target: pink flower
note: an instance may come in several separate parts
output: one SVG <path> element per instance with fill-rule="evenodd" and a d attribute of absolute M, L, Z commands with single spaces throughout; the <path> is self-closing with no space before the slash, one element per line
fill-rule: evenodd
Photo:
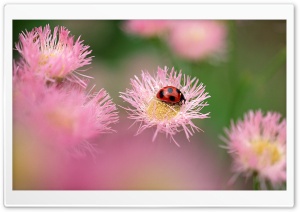
<path fill-rule="evenodd" d="M 28 31 L 21 33 L 19 37 L 20 41 L 16 45 L 16 50 L 20 53 L 22 62 L 24 66 L 28 66 L 30 70 L 47 81 L 60 81 L 65 80 L 78 83 L 84 86 L 87 84 L 77 75 L 85 76 L 79 73 L 86 70 L 78 70 L 82 67 L 91 63 L 92 57 L 88 57 L 92 50 L 88 50 L 89 46 L 83 45 L 83 41 L 80 40 L 80 36 L 75 42 L 73 36 L 71 36 L 69 31 L 64 27 L 60 27 L 58 26 L 54 28 L 53 35 L 51 32 L 50 26 L 46 25 L 44 28 L 40 27 L 36 28 L 29 32 Z"/>
<path fill-rule="evenodd" d="M 83 155 L 86 150 L 92 150 L 92 141 L 101 134 L 113 131 L 109 125 L 117 122 L 118 118 L 115 106 L 106 91 L 103 89 L 96 93 L 92 94 L 87 94 L 83 88 L 72 84 L 66 84 L 62 87 L 55 85 L 46 85 L 39 80 L 41 79 L 35 76 L 29 77 L 21 75 L 14 75 L 14 121 L 17 123 L 27 127 L 29 131 L 32 131 L 37 140 L 55 148 L 55 149 L 69 152 L 76 155 Z"/>
<path fill-rule="evenodd" d="M 170 23 L 170 29 L 169 36 L 167 36 L 167 41 L 170 47 L 174 52 L 174 53 L 183 58 L 190 60 L 201 60 L 206 59 L 210 57 L 215 57 L 220 56 L 224 57 L 224 54 L 226 46 L 226 42 L 227 30 L 224 24 L 220 22 L 216 21 L 208 21 L 204 20 L 200 21 L 188 20 L 189 21 L 184 20 L 180 21 L 175 21 Z"/>
<path fill-rule="evenodd" d="M 135 120 L 135 123 L 141 123 L 137 132 L 137 135 L 148 128 L 155 126 L 156 130 L 153 137 L 153 142 L 160 131 L 171 137 L 172 140 L 179 146 L 173 136 L 180 131 L 184 130 L 187 139 L 197 131 L 201 130 L 192 121 L 192 119 L 201 119 L 208 118 L 209 113 L 203 114 L 199 111 L 203 110 L 201 109 L 209 104 L 203 101 L 210 97 L 206 91 L 205 93 L 205 87 L 201 82 L 199 85 L 199 80 L 185 75 L 180 72 L 178 74 L 173 67 L 169 74 L 166 66 L 164 70 L 158 67 L 157 74 L 153 77 L 146 71 L 142 71 L 141 79 L 136 76 L 131 81 L 132 89 L 127 89 L 126 92 L 121 92 L 120 98 L 129 103 L 132 107 L 125 108 L 129 113 L 129 118 Z M 179 89 L 183 94 L 186 100 L 182 105 L 178 104 L 171 105 L 160 100 L 156 96 L 159 90 L 166 86 L 173 86 Z"/>
<path fill-rule="evenodd" d="M 32 109 L 36 103 L 41 101 L 45 93 L 46 87 L 45 83 L 32 72 L 28 68 L 27 66 L 23 66 L 16 62 L 14 62 L 13 69 L 13 115 L 14 121 L 26 123 L 27 119 L 33 111 Z"/>
<path fill-rule="evenodd" d="M 145 37 L 149 37 L 158 36 L 164 33 L 168 28 L 167 21 L 163 20 L 130 20 L 125 22 L 123 27 L 126 32 L 132 34 L 134 34 Z"/>
<path fill-rule="evenodd" d="M 257 174 L 262 188 L 266 188 L 266 181 L 270 181 L 274 188 L 279 188 L 286 180 L 286 123 L 285 119 L 280 122 L 281 116 L 279 113 L 269 112 L 264 116 L 260 110 L 255 112 L 251 111 L 244 115 L 244 120 L 240 120 L 235 124 L 231 122 L 231 129 L 225 129 L 228 138 L 222 138 L 227 144 L 228 151 L 234 159 L 233 170 L 238 175 L 243 174 L 248 177 L 254 174 Z"/>

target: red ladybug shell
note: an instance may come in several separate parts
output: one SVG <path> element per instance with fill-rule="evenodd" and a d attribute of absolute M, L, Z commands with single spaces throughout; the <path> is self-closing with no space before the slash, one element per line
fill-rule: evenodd
<path fill-rule="evenodd" d="M 186 100 L 184 96 L 181 91 L 177 88 L 172 86 L 168 86 L 161 88 L 156 95 L 157 98 L 164 102 L 172 104 L 178 104 L 182 103 L 183 100 L 185 104 L 185 102 Z"/>

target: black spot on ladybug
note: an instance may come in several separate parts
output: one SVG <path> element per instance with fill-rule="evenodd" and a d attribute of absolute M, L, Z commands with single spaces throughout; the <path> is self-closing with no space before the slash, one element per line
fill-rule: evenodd
<path fill-rule="evenodd" d="M 168 93 L 172 93 L 173 91 L 173 89 L 172 88 L 168 88 Z"/>
<path fill-rule="evenodd" d="M 170 101 L 175 101 L 175 97 L 173 96 L 171 96 L 169 97 Z"/>
<path fill-rule="evenodd" d="M 164 93 L 163 90 L 160 90 L 159 94 L 160 98 L 163 98 L 164 97 Z"/>

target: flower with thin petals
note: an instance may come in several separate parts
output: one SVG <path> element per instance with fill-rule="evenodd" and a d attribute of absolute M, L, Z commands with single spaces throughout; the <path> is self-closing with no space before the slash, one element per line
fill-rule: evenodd
<path fill-rule="evenodd" d="M 91 142 L 101 134 L 113 131 L 110 126 L 117 122 L 118 118 L 115 105 L 105 90 L 103 89 L 93 94 L 86 94 L 85 90 L 78 85 L 70 84 L 64 84 L 63 88 L 54 84 L 50 85 L 45 85 L 37 76 L 23 76 L 22 74 L 14 76 L 13 108 L 14 112 L 14 120 L 16 124 L 20 124 L 28 128 L 36 138 L 38 140 L 59 150 L 66 150 L 75 155 L 84 154 L 84 151 L 92 148 Z"/>
<path fill-rule="evenodd" d="M 53 33 L 51 33 L 50 25 L 46 25 L 43 29 L 42 27 L 35 28 L 31 31 L 22 32 L 19 37 L 19 41 L 16 45 L 16 49 L 20 54 L 22 63 L 28 66 L 30 70 L 47 81 L 57 81 L 59 82 L 63 80 L 79 83 L 83 86 L 86 86 L 85 82 L 78 76 L 89 77 L 79 73 L 86 70 L 79 70 L 79 68 L 91 64 L 92 57 L 87 56 L 91 53 L 88 46 L 83 44 L 83 41 L 79 38 L 75 41 L 73 36 L 71 36 L 69 31 L 64 27 L 55 26 Z"/>
<path fill-rule="evenodd" d="M 201 82 L 199 85 L 199 80 L 183 74 L 181 72 L 177 73 L 173 67 L 169 74 L 166 66 L 164 69 L 158 68 L 156 76 L 152 76 L 146 71 L 142 71 L 141 79 L 136 76 L 131 80 L 132 89 L 126 89 L 126 92 L 121 92 L 120 98 L 129 103 L 132 107 L 125 108 L 129 113 L 129 118 L 140 124 L 137 134 L 138 134 L 148 128 L 155 126 L 156 130 L 153 137 L 153 142 L 160 131 L 171 137 L 172 140 L 179 146 L 173 136 L 180 131 L 184 131 L 187 139 L 201 129 L 192 122 L 192 119 L 201 119 L 208 118 L 209 113 L 203 114 L 199 111 L 203 110 L 201 109 L 209 104 L 203 101 L 210 97 L 206 91 L 205 93 L 205 87 Z M 173 86 L 179 89 L 183 94 L 186 100 L 186 102 L 182 104 L 169 104 L 162 101 L 156 97 L 157 91 L 166 86 Z"/>
<path fill-rule="evenodd" d="M 213 57 L 217 57 L 221 58 L 225 55 L 227 30 L 224 23 L 219 22 L 215 21 L 203 20 L 181 20 L 179 21 L 174 21 L 170 23 L 170 30 L 168 36 L 166 37 L 170 47 L 174 53 L 181 57 L 185 59 L 192 60 L 201 60 Z"/>
<path fill-rule="evenodd" d="M 116 108 L 109 96 L 103 89 L 89 97 L 87 97 L 84 93 L 79 92 L 75 89 L 68 92 L 54 90 L 52 94 L 47 95 L 41 104 L 37 106 L 38 108 L 34 114 L 33 118 L 38 125 L 36 129 L 39 129 L 39 132 L 42 133 L 42 137 L 51 138 L 51 136 L 58 146 L 70 148 L 81 148 L 81 145 L 87 145 L 89 141 L 95 138 L 100 134 L 112 131 L 110 124 L 115 123 L 117 120 Z"/>
<path fill-rule="evenodd" d="M 124 30 L 128 33 L 137 35 L 145 37 L 152 37 L 162 35 L 168 28 L 168 21 L 164 20 L 129 20 L 125 22 L 123 26 Z"/>
<path fill-rule="evenodd" d="M 281 114 L 274 112 L 269 112 L 264 116 L 262 112 L 259 110 L 254 112 L 250 111 L 244 115 L 244 120 L 239 120 L 235 125 L 232 121 L 230 129 L 226 129 L 227 138 L 222 138 L 226 143 L 226 147 L 229 153 L 233 158 L 233 170 L 236 174 L 235 177 L 241 174 L 245 175 L 247 177 L 257 175 L 262 189 L 266 189 L 267 181 L 269 181 L 273 188 L 279 188 L 286 180 L 286 121 L 281 119 Z"/>

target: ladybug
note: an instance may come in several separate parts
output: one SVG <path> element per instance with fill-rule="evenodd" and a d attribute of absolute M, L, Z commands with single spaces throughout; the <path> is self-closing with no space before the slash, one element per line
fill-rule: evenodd
<path fill-rule="evenodd" d="M 181 91 L 177 88 L 172 86 L 168 86 L 161 88 L 156 95 L 157 98 L 162 101 L 169 104 L 182 104 L 182 102 L 186 103 L 186 100 L 184 96 Z"/>

